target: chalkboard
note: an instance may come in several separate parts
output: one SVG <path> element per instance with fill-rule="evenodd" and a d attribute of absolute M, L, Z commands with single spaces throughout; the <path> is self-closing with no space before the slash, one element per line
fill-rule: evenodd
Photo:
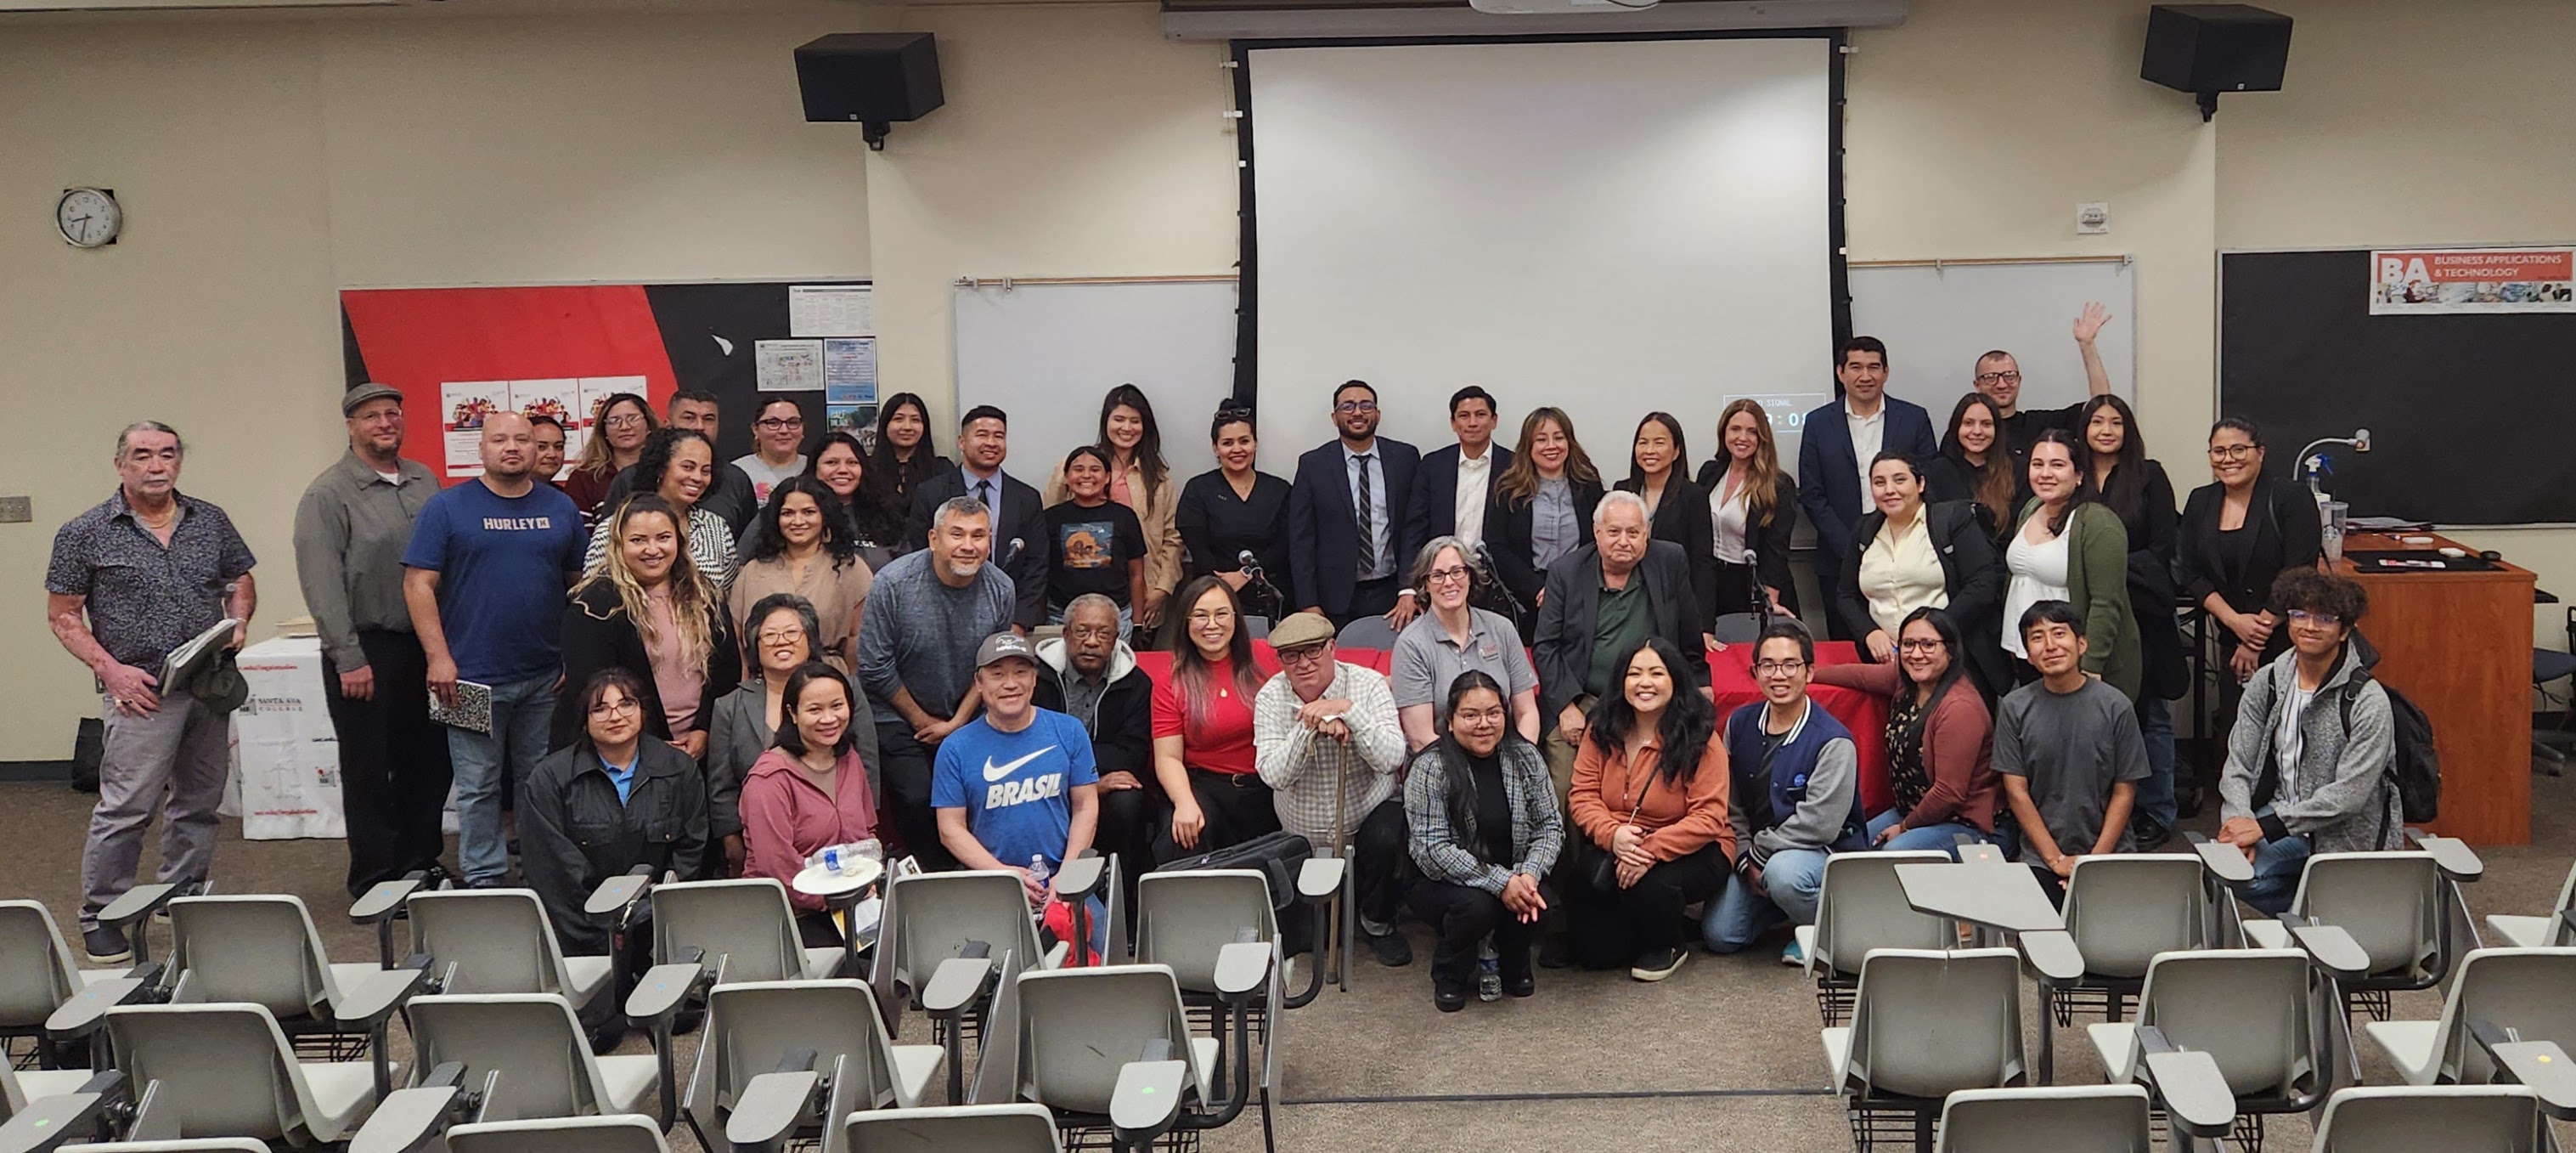
<path fill-rule="evenodd" d="M 2268 470 L 2277 477 L 2296 474 L 2291 454 L 2318 437 L 2348 437 L 2360 426 L 2372 430 L 2372 451 L 2358 455 L 2336 448 L 2327 486 L 2359 516 L 2392 516 L 2447 525 L 2502 525 L 2576 522 L 2576 455 L 2568 447 L 2576 422 L 2576 390 L 2568 387 L 2566 363 L 2576 344 L 2576 314 L 2373 316 L 2368 312 L 2369 251 L 2231 252 L 2221 255 L 2219 412 L 2258 421 L 2271 454 Z"/>

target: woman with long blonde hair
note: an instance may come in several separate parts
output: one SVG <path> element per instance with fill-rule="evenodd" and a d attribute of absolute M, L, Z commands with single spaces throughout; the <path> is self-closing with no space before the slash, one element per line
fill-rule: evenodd
<path fill-rule="evenodd" d="M 1718 423 L 1719 452 L 1700 469 L 1696 481 L 1709 495 L 1712 512 L 1713 553 L 1717 567 L 1715 615 L 1755 611 L 1757 594 L 1764 615 L 1797 615 L 1798 595 L 1787 562 L 1796 517 L 1797 489 L 1794 481 L 1779 465 L 1776 440 L 1764 406 L 1753 398 L 1740 398 L 1726 405 Z"/>
<path fill-rule="evenodd" d="M 683 515 L 662 497 L 646 491 L 630 497 L 603 524 L 608 547 L 598 568 L 573 590 L 564 618 L 561 641 L 566 684 L 585 684 L 600 668 L 624 668 L 641 681 L 646 730 L 696 758 L 704 756 L 714 703 L 737 686 L 741 658 L 717 588 L 696 568 L 682 531 Z M 568 696 L 554 718 L 550 747 L 560 748 L 574 740 L 585 720 Z"/>

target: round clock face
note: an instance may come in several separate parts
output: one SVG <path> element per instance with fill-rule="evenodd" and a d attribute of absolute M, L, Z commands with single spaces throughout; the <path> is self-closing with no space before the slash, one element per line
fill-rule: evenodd
<path fill-rule="evenodd" d="M 75 188 L 64 191 L 57 208 L 57 226 L 66 241 L 77 247 L 96 248 L 115 242 L 122 227 L 121 208 L 110 191 L 92 188 Z"/>

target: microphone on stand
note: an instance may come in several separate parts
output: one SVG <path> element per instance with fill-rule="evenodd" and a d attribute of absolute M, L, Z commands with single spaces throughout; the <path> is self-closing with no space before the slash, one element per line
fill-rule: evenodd
<path fill-rule="evenodd" d="M 1007 568 L 1016 561 L 1021 554 L 1024 546 L 1022 538 L 1014 537 L 1009 540 L 1007 549 L 1000 563 L 1002 567 Z"/>

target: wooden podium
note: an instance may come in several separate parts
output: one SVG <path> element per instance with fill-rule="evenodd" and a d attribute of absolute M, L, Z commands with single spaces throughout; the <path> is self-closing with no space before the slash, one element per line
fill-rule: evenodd
<path fill-rule="evenodd" d="M 2348 558 L 2334 568 L 2365 586 L 2370 607 L 2359 628 L 2381 655 L 2373 674 L 2420 706 L 2433 726 L 2442 775 L 2441 816 L 2432 829 L 2475 845 L 2519 845 L 2529 843 L 2531 650 L 2535 576 L 2531 571 L 2503 562 L 2488 571 L 2359 571 Z M 2357 533 L 2346 538 L 2345 552 L 2418 552 L 2438 560 L 2436 549 L 2457 543 L 2437 536 L 2430 544 L 2411 545 L 2392 535 Z"/>

